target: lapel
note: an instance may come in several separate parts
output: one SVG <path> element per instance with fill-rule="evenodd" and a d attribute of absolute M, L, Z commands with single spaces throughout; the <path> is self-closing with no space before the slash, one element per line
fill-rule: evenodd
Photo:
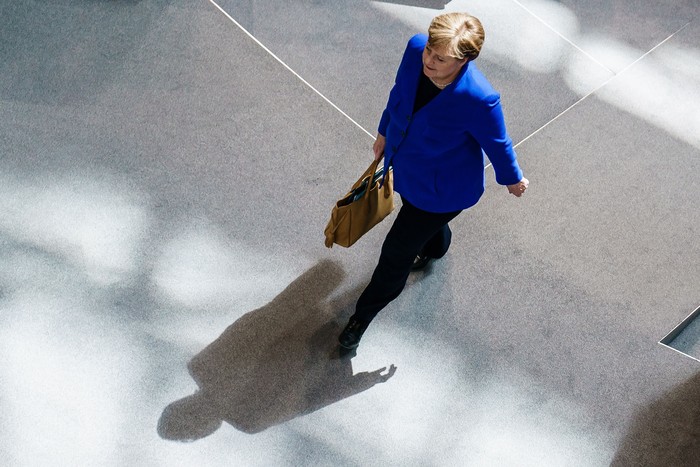
<path fill-rule="evenodd" d="M 420 65 L 418 68 L 417 72 L 411 73 L 407 81 L 405 88 L 407 94 L 405 97 L 408 104 L 407 109 L 412 109 L 414 108 L 416 96 L 420 75 L 422 72 L 422 61 L 419 61 Z"/>

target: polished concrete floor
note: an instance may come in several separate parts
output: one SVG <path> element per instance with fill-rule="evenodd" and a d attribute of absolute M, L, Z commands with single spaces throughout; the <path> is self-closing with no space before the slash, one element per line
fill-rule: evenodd
<path fill-rule="evenodd" d="M 455 0 L 355 1 L 335 0 L 28 0 L 0 2 L 0 411 L 0 460 L 8 466 L 301 466 L 691 466 L 700 465 L 700 370 L 697 325 L 684 334 L 682 352 L 659 342 L 700 305 L 700 110 L 700 6 L 696 0 Z M 519 200 L 496 184 L 488 168 L 489 185 L 481 203 L 453 221 L 454 241 L 449 255 L 411 278 L 403 295 L 381 313 L 352 359 L 337 357 L 333 342 L 370 275 L 392 216 L 350 249 L 323 247 L 323 231 L 333 204 L 368 164 L 377 123 L 407 39 L 439 12 L 465 9 L 483 20 L 488 38 L 478 64 L 502 95 L 505 115 L 531 190 Z"/>

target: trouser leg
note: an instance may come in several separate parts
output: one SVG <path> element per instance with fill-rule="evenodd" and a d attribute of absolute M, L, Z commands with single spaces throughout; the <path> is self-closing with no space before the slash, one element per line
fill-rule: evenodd
<path fill-rule="evenodd" d="M 421 254 L 434 259 L 442 258 L 446 253 L 450 246 L 452 234 L 449 225 L 445 225 L 440 229 L 425 243 L 420 252 Z"/>
<path fill-rule="evenodd" d="M 401 293 L 409 276 L 414 259 L 419 252 L 429 250 L 428 254 L 436 258 L 442 257 L 449 248 L 451 233 L 447 224 L 462 211 L 447 213 L 432 213 L 418 209 L 404 200 L 403 205 L 383 244 L 379 260 L 370 282 L 358 300 L 353 318 L 367 322 L 371 321 L 377 313 Z"/>

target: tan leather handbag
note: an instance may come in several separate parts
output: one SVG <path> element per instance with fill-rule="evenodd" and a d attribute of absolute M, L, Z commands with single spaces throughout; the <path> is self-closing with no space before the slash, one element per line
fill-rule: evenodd
<path fill-rule="evenodd" d="M 380 161 L 373 161 L 368 168 L 352 187 L 350 191 L 336 203 L 332 210 L 331 217 L 325 229 L 325 246 L 330 248 L 335 244 L 345 247 L 350 247 L 367 232 L 391 213 L 394 208 L 392 170 L 384 174 L 383 164 L 379 167 Z"/>

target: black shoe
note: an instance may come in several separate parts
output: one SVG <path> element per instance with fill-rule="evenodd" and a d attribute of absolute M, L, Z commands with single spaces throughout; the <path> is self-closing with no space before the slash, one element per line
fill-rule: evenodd
<path fill-rule="evenodd" d="M 352 318 L 351 318 L 343 331 L 340 335 L 338 339 L 341 347 L 347 350 L 352 350 L 358 347 L 361 338 L 370 323 Z"/>
<path fill-rule="evenodd" d="M 416 271 L 424 269 L 430 262 L 433 258 L 420 254 L 418 255 L 417 255 L 413 262 L 411 266 L 411 271 Z"/>

